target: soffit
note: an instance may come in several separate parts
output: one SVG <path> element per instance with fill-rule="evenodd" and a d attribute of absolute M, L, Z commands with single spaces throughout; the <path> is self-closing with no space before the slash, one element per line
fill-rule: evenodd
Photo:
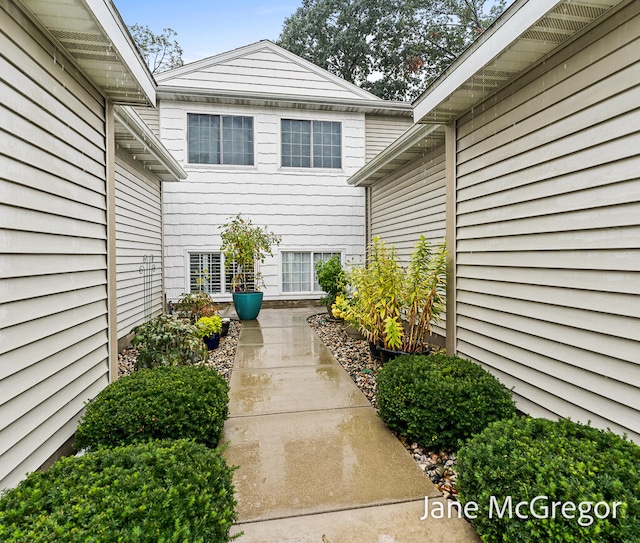
<path fill-rule="evenodd" d="M 60 44 L 99 89 L 116 104 L 139 105 L 155 104 L 155 82 L 138 51 L 125 25 L 111 0 L 22 0 L 24 5 L 40 23 Z"/>
<path fill-rule="evenodd" d="M 480 103 L 505 84 L 537 63 L 561 44 L 572 38 L 612 8 L 625 2 L 620 0 L 521 0 L 516 2 L 414 102 L 414 121 L 419 123 L 446 124 Z"/>

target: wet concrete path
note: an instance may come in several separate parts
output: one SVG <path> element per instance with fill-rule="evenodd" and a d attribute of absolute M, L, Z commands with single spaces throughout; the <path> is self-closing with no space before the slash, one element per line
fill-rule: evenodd
<path fill-rule="evenodd" d="M 424 513 L 425 496 L 432 502 L 442 500 L 437 490 L 379 418 L 365 397 L 305 321 L 308 316 L 317 312 L 318 308 L 263 309 L 257 321 L 243 322 L 230 385 L 230 416 L 225 425 L 223 440 L 229 443 L 225 455 L 230 464 L 239 466 L 234 476 L 238 506 L 238 523 L 231 533 L 245 532 L 239 543 L 316 542 L 342 543 L 479 542 L 475 532 L 466 522 L 458 519 L 419 519 Z"/>

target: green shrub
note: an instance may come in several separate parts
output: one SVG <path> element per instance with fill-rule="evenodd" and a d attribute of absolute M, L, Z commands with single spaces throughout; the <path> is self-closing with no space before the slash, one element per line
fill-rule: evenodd
<path fill-rule="evenodd" d="M 628 543 L 640 541 L 640 447 L 615 434 L 565 420 L 556 421 L 521 417 L 494 423 L 469 441 L 459 452 L 457 485 L 462 503 L 475 502 L 479 507 L 474 523 L 483 541 L 516 543 L 561 542 L 592 543 Z M 551 516 L 554 502 L 573 502 L 579 507 L 573 514 L 569 509 L 564 516 L 560 508 L 556 508 L 556 518 L 534 518 L 527 504 L 520 512 L 529 519 L 516 518 L 515 505 L 522 501 L 530 502 L 536 496 L 545 496 L 549 499 L 534 502 L 534 512 L 541 516 Z M 500 519 L 494 504 L 492 519 L 488 515 L 492 497 L 500 509 L 511 496 L 514 510 L 512 519 L 507 513 Z M 609 518 L 598 519 L 593 508 L 598 502 L 606 502 L 611 509 Z M 621 502 L 614 520 L 612 507 L 614 502 Z M 596 511 L 603 517 L 607 511 L 603 505 Z M 565 517 L 575 514 L 574 520 Z M 579 503 L 591 502 L 590 506 Z"/>
<path fill-rule="evenodd" d="M 202 317 L 209 317 L 217 314 L 219 307 L 214 305 L 209 295 L 204 291 L 189 293 L 183 293 L 175 306 L 178 317 L 188 320 L 192 324 Z"/>
<path fill-rule="evenodd" d="M 377 403 L 380 415 L 390 429 L 400 435 L 431 449 L 444 448 L 456 448 L 473 435 L 481 431 L 491 422 L 515 415 L 515 406 L 511 398 L 511 393 L 494 377 L 477 364 L 465 359 L 437 354 L 427 356 L 405 355 L 388 362 L 382 367 L 377 376 Z"/>
<path fill-rule="evenodd" d="M 208 446 L 215 447 L 221 435 L 224 422 L 228 415 L 228 386 L 225 380 L 213 369 L 202 366 L 184 367 L 162 367 L 142 370 L 121 378 L 107 386 L 87 405 L 86 412 L 77 429 L 75 444 L 76 449 L 94 448 L 100 445 L 114 446 L 153 439 L 193 439 Z"/>
<path fill-rule="evenodd" d="M 135 369 L 193 364 L 208 358 L 208 351 L 198 334 L 197 328 L 186 321 L 167 315 L 161 315 L 133 329 L 135 336 L 131 343 L 138 348 L 138 354 L 135 364 Z"/>
<path fill-rule="evenodd" d="M 320 260 L 315 263 L 315 267 L 318 283 L 322 289 L 327 294 L 320 301 L 326 305 L 330 309 L 335 302 L 338 295 L 344 294 L 346 277 L 342 267 L 340 254 L 334 254 L 331 258 L 325 261 Z"/>
<path fill-rule="evenodd" d="M 115 448 L 103 448 L 80 457 L 68 457 L 56 462 L 48 471 L 32 473 L 16 487 L 0 497 L 0 541 L 16 543 L 64 542 L 71 543 L 150 542 L 229 542 L 229 531 L 236 517 L 232 472 L 218 451 L 187 440 L 176 441 L 158 441 Z"/>

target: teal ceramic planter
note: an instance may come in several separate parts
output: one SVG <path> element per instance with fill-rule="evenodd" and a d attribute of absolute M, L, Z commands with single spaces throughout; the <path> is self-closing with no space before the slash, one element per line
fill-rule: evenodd
<path fill-rule="evenodd" d="M 241 320 L 253 320 L 257 318 L 261 308 L 263 297 L 263 292 L 238 292 L 233 294 L 233 300 L 236 312 Z"/>

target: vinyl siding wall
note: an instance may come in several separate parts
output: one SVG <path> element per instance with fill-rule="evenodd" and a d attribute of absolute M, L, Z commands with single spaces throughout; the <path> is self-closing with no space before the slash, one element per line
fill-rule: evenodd
<path fill-rule="evenodd" d="M 161 189 L 160 181 L 148 173 L 143 172 L 130 156 L 120 150 L 116 155 L 116 265 L 118 338 L 125 336 L 137 325 L 160 313 L 163 306 L 162 277 L 162 234 Z"/>
<path fill-rule="evenodd" d="M 640 443 L 640 110 L 640 3 L 634 3 L 540 65 L 457 123 L 457 352 L 483 364 L 514 390 L 520 408 L 536 416 L 562 416 L 623 432 Z"/>
<path fill-rule="evenodd" d="M 403 167 L 371 187 L 371 237 L 377 236 L 388 244 L 394 246 L 402 261 L 407 264 L 418 239 L 423 235 L 435 246 L 443 241 L 446 233 L 445 214 L 445 157 L 444 146 L 440 146 L 414 159 Z M 441 314 L 441 323 L 433 328 L 435 332 L 444 336 L 445 315 Z"/>
<path fill-rule="evenodd" d="M 165 279 L 168 298 L 174 300 L 189 289 L 188 252 L 217 252 L 221 246 L 218 225 L 240 212 L 258 225 L 264 225 L 284 238 L 275 258 L 269 258 L 261 268 L 266 284 L 265 299 L 318 298 L 320 294 L 281 293 L 281 251 L 341 251 L 345 262 L 361 262 L 365 244 L 365 206 L 364 189 L 349 186 L 345 180 L 364 164 L 364 114 L 352 113 L 224 106 L 161 101 L 162 141 L 188 173 L 188 178 L 178 184 L 168 184 L 164 186 L 165 248 Z M 187 112 L 254 116 L 255 166 L 214 166 L 185 164 Z M 342 169 L 280 168 L 280 128 L 282 118 L 342 121 Z M 230 295 L 222 295 L 221 299 L 230 299 Z"/>
<path fill-rule="evenodd" d="M 366 133 L 365 137 L 366 153 L 366 162 L 370 161 L 389 145 L 404 133 L 412 124 L 412 118 L 366 115 Z"/>
<path fill-rule="evenodd" d="M 85 402 L 96 395 L 108 383 L 107 310 L 105 100 L 58 50 L 12 2 L 1 0 L 0 5 L 0 181 L 0 245 L 2 249 L 0 273 L 0 489 L 13 486 L 29 471 L 36 470 L 72 436 Z"/>

